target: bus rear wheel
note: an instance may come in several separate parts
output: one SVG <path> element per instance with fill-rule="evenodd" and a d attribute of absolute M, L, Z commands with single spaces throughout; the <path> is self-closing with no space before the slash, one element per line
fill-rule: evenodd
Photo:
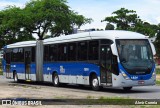
<path fill-rule="evenodd" d="M 131 87 L 123 87 L 123 90 L 128 91 L 129 91 L 133 88 Z"/>
<path fill-rule="evenodd" d="M 96 91 L 100 90 L 99 82 L 97 76 L 95 75 L 92 76 L 91 85 L 92 89 Z"/>
<path fill-rule="evenodd" d="M 13 75 L 14 79 L 14 83 L 15 81 L 17 84 L 18 80 L 19 82 L 18 77 L 16 72 L 14 72 L 14 77 Z"/>
<path fill-rule="evenodd" d="M 53 86 L 58 87 L 59 85 L 59 78 L 57 73 L 54 73 L 52 81 L 53 81 Z"/>

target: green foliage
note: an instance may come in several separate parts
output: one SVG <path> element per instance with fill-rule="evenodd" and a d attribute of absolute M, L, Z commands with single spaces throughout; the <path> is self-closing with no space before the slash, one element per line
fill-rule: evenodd
<path fill-rule="evenodd" d="M 159 58 L 160 56 L 160 27 L 159 30 L 156 36 L 156 41 L 154 43 L 156 50 L 156 54 Z"/>
<path fill-rule="evenodd" d="M 160 80 L 156 80 L 156 84 L 159 85 L 160 85 Z"/>
<path fill-rule="evenodd" d="M 0 75 L 3 75 L 3 73 L 1 69 L 0 70 Z"/>
<path fill-rule="evenodd" d="M 160 74 L 160 68 L 156 68 L 156 74 Z"/>
<path fill-rule="evenodd" d="M 77 26 L 78 27 L 82 26 L 82 25 L 87 23 L 91 23 L 92 19 L 88 18 L 85 18 L 84 16 L 72 11 L 68 5 L 66 5 L 66 0 L 32 0 L 26 4 L 24 8 L 22 8 L 22 9 L 18 7 L 12 6 L 7 7 L 5 10 L 0 11 L 0 41 L 1 39 L 0 47 L 1 47 L 6 44 L 10 44 L 19 41 L 29 40 L 33 40 L 33 34 L 37 35 L 38 36 L 40 40 L 44 39 L 47 34 L 47 33 L 51 33 L 52 37 L 57 36 L 61 34 L 71 34 L 73 30 L 73 27 Z"/>
<path fill-rule="evenodd" d="M 133 25 L 139 18 L 136 13 L 135 11 L 126 9 L 124 8 L 122 8 L 112 13 L 114 16 L 108 17 L 107 17 L 102 21 L 108 21 L 109 23 L 113 23 L 117 25 L 117 29 L 128 30 L 132 24 Z"/>
<path fill-rule="evenodd" d="M 124 9 L 126 8 L 122 8 L 112 13 L 113 15 L 114 16 L 107 17 L 102 21 L 107 21 L 107 22 L 116 24 L 117 28 L 116 29 L 124 30 L 128 30 L 138 32 L 144 34 L 144 35 L 152 37 L 156 35 L 155 34 L 159 28 L 157 25 L 154 25 L 150 24 L 147 22 L 142 21 L 136 13 L 136 11 L 132 10 Z"/>
<path fill-rule="evenodd" d="M 114 30 L 114 25 L 113 25 L 109 23 L 108 22 L 105 28 L 105 30 Z"/>
<path fill-rule="evenodd" d="M 158 25 L 151 24 L 147 22 L 145 22 L 141 19 L 140 18 L 136 13 L 136 11 L 132 10 L 124 9 L 126 8 L 122 8 L 112 13 L 113 15 L 114 16 L 107 17 L 102 21 L 107 21 L 107 22 L 115 24 L 117 28 L 115 29 L 127 30 L 137 32 L 145 35 L 150 37 L 154 37 L 155 35 L 156 34 L 157 34 L 156 39 L 156 41 L 154 43 L 156 49 L 157 55 L 159 58 L 160 56 L 160 47 L 159 49 L 160 43 L 160 24 Z M 110 28 L 109 27 L 108 23 L 106 26 L 107 27 L 106 29 Z"/>

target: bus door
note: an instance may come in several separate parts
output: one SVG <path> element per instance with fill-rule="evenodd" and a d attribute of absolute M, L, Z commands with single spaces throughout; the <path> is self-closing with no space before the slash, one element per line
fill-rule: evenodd
<path fill-rule="evenodd" d="M 30 80 L 31 79 L 30 76 L 31 72 L 30 68 L 31 60 L 31 49 L 30 48 L 27 48 L 24 50 L 25 52 L 24 51 L 25 55 L 25 76 L 26 80 Z"/>
<path fill-rule="evenodd" d="M 11 73 L 10 69 L 11 57 L 11 53 L 9 51 L 5 53 L 6 65 L 6 78 L 11 78 L 11 74 L 9 73 Z"/>
<path fill-rule="evenodd" d="M 106 85 L 111 85 L 112 81 L 111 64 L 112 66 L 112 54 L 111 50 L 110 45 L 101 45 L 100 48 L 100 60 L 101 74 L 101 83 L 106 83 Z"/>

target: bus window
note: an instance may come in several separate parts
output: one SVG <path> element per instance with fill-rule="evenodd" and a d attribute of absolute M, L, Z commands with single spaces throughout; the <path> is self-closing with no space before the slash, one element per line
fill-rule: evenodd
<path fill-rule="evenodd" d="M 68 60 L 71 61 L 76 61 L 76 54 L 77 56 L 76 51 L 77 47 L 76 43 L 69 43 L 68 46 Z"/>
<path fill-rule="evenodd" d="M 87 42 L 79 42 L 78 45 L 78 60 L 83 61 L 87 60 L 87 48 L 88 50 Z"/>
<path fill-rule="evenodd" d="M 32 47 L 32 62 L 35 62 L 35 47 Z"/>
<path fill-rule="evenodd" d="M 24 62 L 24 52 L 23 48 L 19 48 L 18 51 L 17 55 L 19 63 L 20 62 Z"/>
<path fill-rule="evenodd" d="M 44 62 L 48 61 L 49 59 L 49 54 L 48 45 L 47 45 L 45 46 L 44 47 Z"/>
<path fill-rule="evenodd" d="M 11 61 L 14 62 L 18 62 L 18 55 L 17 57 L 18 52 L 18 48 L 16 48 L 12 50 L 12 56 Z"/>
<path fill-rule="evenodd" d="M 58 50 L 57 45 L 49 45 L 49 58 L 50 60 L 48 61 L 57 61 L 57 57 L 58 53 L 57 55 Z"/>
<path fill-rule="evenodd" d="M 9 49 L 7 49 L 5 55 L 6 63 L 9 64 L 10 64 L 11 60 L 11 50 Z"/>
<path fill-rule="evenodd" d="M 58 46 L 58 51 L 59 49 L 58 53 L 59 57 L 58 58 L 59 61 L 67 61 L 67 45 L 65 44 L 61 44 L 59 45 Z"/>
<path fill-rule="evenodd" d="M 105 44 L 109 45 L 113 43 L 113 41 L 108 39 L 104 39 L 100 41 L 101 44 Z"/>
<path fill-rule="evenodd" d="M 99 54 L 99 42 L 97 41 L 90 41 L 89 44 L 89 50 L 88 54 L 90 54 L 89 58 L 88 56 L 89 60 L 98 60 Z"/>

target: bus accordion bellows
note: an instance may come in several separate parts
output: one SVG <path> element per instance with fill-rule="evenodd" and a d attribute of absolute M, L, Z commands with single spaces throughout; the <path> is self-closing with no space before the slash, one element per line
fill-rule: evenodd
<path fill-rule="evenodd" d="M 12 44 L 4 46 L 3 72 L 6 78 L 13 78 L 15 82 L 22 80 L 49 82 L 52 82 L 54 86 L 58 86 L 61 84 L 72 84 L 87 85 L 91 86 L 93 90 L 98 90 L 102 87 L 121 87 L 125 90 L 130 90 L 134 86 L 140 86 L 155 85 L 156 79 L 155 67 L 155 63 L 153 57 L 156 53 L 154 46 L 147 36 L 137 33 L 128 31 L 118 30 L 110 30 L 106 31 L 95 31 L 82 33 L 63 36 L 43 40 L 19 42 Z"/>

